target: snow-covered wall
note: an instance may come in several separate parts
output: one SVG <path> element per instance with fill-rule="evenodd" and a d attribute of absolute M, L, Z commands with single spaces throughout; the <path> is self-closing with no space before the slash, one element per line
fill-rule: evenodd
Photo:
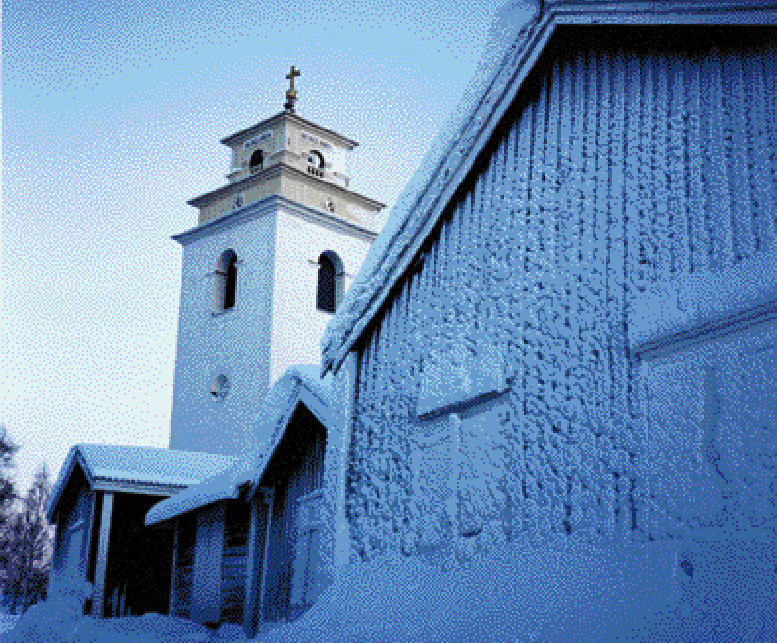
<path fill-rule="evenodd" d="M 640 357 L 629 351 L 629 325 L 634 322 L 635 299 L 652 285 L 700 271 L 730 267 L 771 247 L 774 237 L 777 160 L 777 84 L 768 64 L 777 52 L 773 31 L 651 29 L 588 30 L 562 33 L 519 94 L 505 122 L 424 250 L 375 323 L 361 351 L 346 487 L 345 512 L 351 527 L 351 559 L 366 559 L 393 551 L 459 560 L 523 533 L 542 539 L 558 533 L 589 540 L 667 537 L 684 518 L 657 520 L 656 505 L 644 478 L 662 475 L 658 458 L 677 437 L 673 429 L 659 439 L 653 430 Z M 767 462 L 752 502 L 768 514 L 772 497 Z M 675 493 L 667 480 L 660 491 Z"/>

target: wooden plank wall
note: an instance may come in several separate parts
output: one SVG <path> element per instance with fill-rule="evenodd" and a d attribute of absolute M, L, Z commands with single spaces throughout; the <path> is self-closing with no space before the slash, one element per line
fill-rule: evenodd
<path fill-rule="evenodd" d="M 222 621 L 242 624 L 244 612 L 247 556 L 248 552 L 248 540 L 250 509 L 250 504 L 241 500 L 236 501 L 227 501 L 226 508 L 224 547 L 222 562 L 221 593 L 221 617 Z"/>
<path fill-rule="evenodd" d="M 267 574 L 264 617 L 266 621 L 275 621 L 289 617 L 291 583 L 296 541 L 297 499 L 321 487 L 323 483 L 324 452 L 326 444 L 325 431 L 318 421 L 305 408 L 300 408 L 295 414 L 268 469 L 268 475 L 263 480 L 263 484 L 273 481 L 275 492 L 271 530 L 271 539 Z"/>
<path fill-rule="evenodd" d="M 353 530 L 352 555 L 367 558 L 385 551 L 411 548 L 421 517 L 410 487 L 408 432 L 412 431 L 420 377 L 426 358 L 458 334 L 493 343 L 507 358 L 512 416 L 502 430 L 509 494 L 520 499 L 523 529 L 548 532 L 587 531 L 593 537 L 640 530 L 634 479 L 628 474 L 643 428 L 635 407 L 636 371 L 626 352 L 630 300 L 653 283 L 735 264 L 774 243 L 777 188 L 777 44 L 773 28 L 592 28 L 561 33 L 513 105 L 511 115 L 416 265 L 383 311 L 361 351 L 355 423 L 346 510 Z M 579 463 L 594 458 L 583 470 Z"/>
<path fill-rule="evenodd" d="M 193 576 L 196 541 L 196 516 L 192 513 L 188 513 L 178 519 L 178 527 L 172 604 L 170 611 L 171 615 L 189 619 L 191 615 Z"/>

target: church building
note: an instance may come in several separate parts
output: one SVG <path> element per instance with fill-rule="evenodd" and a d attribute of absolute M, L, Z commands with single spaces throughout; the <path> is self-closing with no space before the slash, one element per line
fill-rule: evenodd
<path fill-rule="evenodd" d="M 274 461 L 274 476 L 287 482 L 276 495 L 277 527 L 288 521 L 278 541 L 287 549 L 298 500 L 321 487 L 329 392 L 319 381 L 318 366 L 291 366 L 319 362 L 319 339 L 375 238 L 374 217 L 384 205 L 351 189 L 346 161 L 357 142 L 300 117 L 295 111 L 297 70 L 292 66 L 284 111 L 222 139 L 231 155 L 226 185 L 189 201 L 199 210 L 198 226 L 173 237 L 183 246 L 182 282 L 169 449 L 98 445 L 74 445 L 54 488 L 47 516 L 57 529 L 52 590 L 74 579 L 90 581 L 95 589 L 90 610 L 95 615 L 141 614 L 146 611 L 171 612 L 209 623 L 242 619 L 246 573 L 247 539 L 267 517 L 264 504 L 194 502 L 195 507 L 209 505 L 200 514 L 190 513 L 153 530 L 144 527 L 145 515 L 153 505 L 173 495 L 178 507 L 187 500 L 186 488 L 207 480 L 210 487 L 263 456 L 280 422 L 287 437 Z M 285 419 L 265 418 L 272 383 L 276 396 L 296 385 L 294 400 L 278 411 Z M 269 503 L 271 490 L 253 491 L 251 497 Z M 207 587 L 192 598 L 191 583 Z M 216 578 L 212 601 L 206 584 Z M 280 602 L 289 610 L 288 588 Z M 293 446 L 307 449 L 302 459 Z"/>
<path fill-rule="evenodd" d="M 507 3 L 486 59 L 464 100 L 394 209 L 323 336 L 321 387 L 329 390 L 322 482 L 313 504 L 300 495 L 297 515 L 268 507 L 293 483 L 274 472 L 294 451 L 304 461 L 315 440 L 300 441 L 288 417 L 300 390 L 313 388 L 313 381 L 287 386 L 289 401 L 261 420 L 275 429 L 269 442 L 209 496 L 207 482 L 159 504 L 146 517 L 149 524 L 186 520 L 187 497 L 219 499 L 226 513 L 235 500 L 253 515 L 243 617 L 250 633 L 261 621 L 295 617 L 337 577 L 337 568 L 385 555 L 417 556 L 448 569 L 511 541 L 531 546 L 553 539 L 612 547 L 621 543 L 717 537 L 733 531 L 776 540 L 767 527 L 775 514 L 777 400 L 777 203 L 777 2 L 722 0 L 609 4 L 560 1 Z M 702 566 L 701 560 L 686 560 L 684 570 Z M 192 591 L 218 587 L 213 579 Z"/>
<path fill-rule="evenodd" d="M 191 201 L 200 211 L 200 225 L 176 237 L 185 249 L 171 448 L 237 457 L 219 472 L 154 505 L 144 518 L 150 532 L 172 539 L 170 612 L 206 623 L 241 622 L 248 633 L 302 615 L 349 563 L 370 562 L 381 556 L 414 557 L 449 570 L 508 542 L 533 546 L 553 539 L 612 548 L 624 543 L 724 537 L 733 532 L 776 549 L 777 505 L 777 2 L 773 0 L 636 0 L 626 3 L 556 0 L 512 0 L 505 5 L 477 76 L 370 248 L 368 217 L 382 206 L 351 191 L 340 160 L 355 143 L 294 114 L 294 67 L 285 112 L 223 140 L 233 153 L 228 185 Z M 682 568 L 687 575 L 706 564 L 690 548 Z M 771 575 L 777 561 L 766 555 L 760 562 Z M 359 272 L 340 301 L 349 272 Z"/>
<path fill-rule="evenodd" d="M 462 109 L 395 208 L 322 341 L 324 373 L 338 373 L 334 385 L 348 406 L 332 454 L 325 500 L 330 521 L 322 559 L 336 566 L 388 554 L 422 556 L 444 565 L 460 563 L 507 542 L 537 543 L 553 539 L 610 545 L 675 538 L 718 538 L 724 533 L 767 534 L 774 552 L 777 503 L 777 4 L 771 1 L 508 2 L 490 67 L 479 77 Z M 759 563 L 771 574 L 773 555 Z"/>

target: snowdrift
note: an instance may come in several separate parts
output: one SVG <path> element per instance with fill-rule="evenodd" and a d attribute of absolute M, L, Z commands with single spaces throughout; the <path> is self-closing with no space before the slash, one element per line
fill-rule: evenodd
<path fill-rule="evenodd" d="M 407 642 L 508 643 L 701 643 L 777 643 L 777 523 L 756 530 L 714 529 L 697 531 L 692 537 L 656 543 L 595 547 L 559 540 L 533 546 L 522 541 L 501 547 L 467 564 L 444 572 L 419 557 L 386 558 L 346 566 L 307 614 L 293 623 L 270 625 L 254 640 L 261 643 L 403 643 Z M 224 624 L 216 633 L 188 620 L 155 615 L 102 620 L 80 615 L 92 588 L 88 583 L 76 583 L 29 610 L 11 633 L 0 636 L 0 641 L 18 643 L 197 643 L 222 641 L 245 642 L 240 627 Z"/>
<path fill-rule="evenodd" d="M 620 632 L 639 627 L 646 616 L 669 609 L 680 599 L 678 541 L 645 545 L 611 546 L 605 550 L 558 540 L 533 549 L 520 542 L 498 549 L 465 566 L 444 573 L 417 558 L 382 558 L 367 564 L 353 564 L 344 568 L 333 585 L 320 598 L 314 607 L 300 620 L 257 637 L 263 643 L 281 643 L 319 641 L 346 641 L 354 643 L 472 641 L 519 643 L 547 641 L 582 642 L 618 640 Z"/>

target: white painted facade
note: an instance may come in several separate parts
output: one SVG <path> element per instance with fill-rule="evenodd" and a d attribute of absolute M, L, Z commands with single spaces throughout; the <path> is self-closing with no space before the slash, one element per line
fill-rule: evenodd
<path fill-rule="evenodd" d="M 182 281 L 171 424 L 170 449 L 236 454 L 241 453 L 248 443 L 247 429 L 251 416 L 266 394 L 269 377 L 270 347 L 266 339 L 270 334 L 272 310 L 271 306 L 274 253 L 274 211 L 270 208 L 261 209 L 256 204 L 250 208 L 253 214 L 244 221 L 220 220 L 221 225 L 195 229 L 179 238 L 183 246 Z M 220 255 L 227 249 L 233 249 L 238 258 L 235 307 L 227 312 L 214 310 L 214 275 Z M 210 384 L 221 374 L 228 376 L 230 391 L 223 401 L 213 401 Z"/>
<path fill-rule="evenodd" d="M 320 362 L 320 338 L 333 315 L 316 309 L 316 300 L 319 256 L 326 251 L 334 251 L 343 263 L 345 290 L 349 286 L 369 250 L 373 235 L 331 217 L 311 218 L 304 212 L 287 207 L 279 210 L 275 220 L 275 240 L 274 287 L 272 315 L 270 381 L 275 382 L 292 365 Z"/>
<path fill-rule="evenodd" d="M 249 454 L 272 436 L 263 434 L 257 419 L 272 384 L 295 364 L 317 364 L 320 360 L 319 340 L 333 313 L 318 308 L 334 308 L 360 267 L 377 233 L 370 226 L 371 219 L 384 205 L 351 190 L 346 170 L 347 154 L 359 143 L 300 117 L 289 109 L 221 140 L 232 151 L 227 185 L 188 201 L 199 210 L 198 226 L 174 237 L 183 247 L 182 282 L 171 425 L 170 449 L 230 455 Z M 324 270 L 335 269 L 322 293 L 336 293 L 318 301 L 320 258 L 327 252 Z"/>
<path fill-rule="evenodd" d="M 332 314 L 316 310 L 318 259 L 324 251 L 333 251 L 341 258 L 346 274 L 346 288 L 366 255 L 374 234 L 371 230 L 275 195 L 175 237 L 183 246 L 182 286 L 171 426 L 170 448 L 236 455 L 250 452 L 271 436 L 253 435 L 254 420 L 272 384 L 293 364 L 319 362 L 319 339 Z M 238 257 L 235 305 L 231 310 L 217 311 L 215 273 L 221 254 L 231 249 Z M 212 395 L 213 382 L 222 374 L 229 379 L 229 389 L 222 401 Z"/>

